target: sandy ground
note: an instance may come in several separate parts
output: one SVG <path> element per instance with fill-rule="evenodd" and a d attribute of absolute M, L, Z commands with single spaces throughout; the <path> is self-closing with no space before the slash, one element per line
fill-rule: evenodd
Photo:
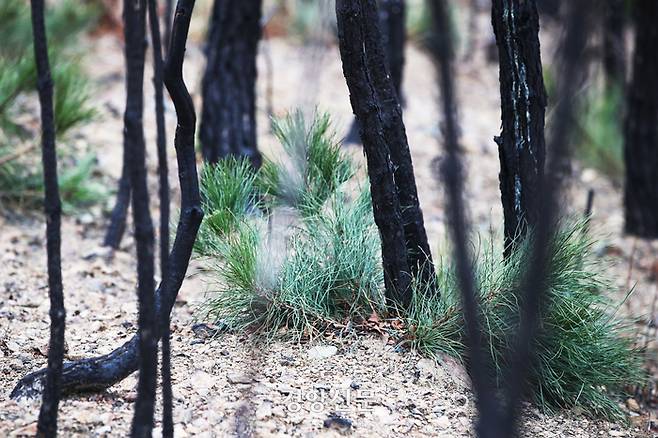
<path fill-rule="evenodd" d="M 195 308 L 207 291 L 203 273 L 193 263 L 174 310 L 172 336 L 176 436 L 333 436 L 350 433 L 356 436 L 472 436 L 473 401 L 463 369 L 449 361 L 440 366 L 411 352 L 399 352 L 374 336 L 322 339 L 312 345 L 275 342 L 265 346 L 231 333 L 213 339 L 192 330 Z M 44 222 L 40 219 L 0 220 L 0 406 L 0 436 L 34 435 L 39 403 L 7 400 L 15 382 L 26 373 L 44 366 L 48 335 L 48 309 L 45 262 Z M 135 333 L 136 309 L 134 245 L 129 235 L 110 261 L 105 250 L 99 247 L 107 220 L 98 206 L 76 218 L 66 217 L 63 226 L 63 265 L 67 312 L 67 360 L 109 352 Z M 462 142 L 468 166 L 467 198 L 474 227 L 483 234 L 503 223 L 498 188 L 498 158 L 493 136 L 500 132 L 497 68 L 483 62 L 480 45 L 471 62 L 460 63 L 458 72 Z M 622 216 L 620 191 L 590 169 L 575 169 L 572 193 L 574 210 L 583 209 L 587 188 L 596 189 L 594 228 L 601 237 L 597 247 L 614 261 L 611 271 L 620 289 L 610 292 L 620 300 L 631 285 L 637 288 L 622 311 L 645 318 L 651 316 L 655 284 L 652 278 L 655 256 L 651 245 L 620 236 Z M 332 113 L 338 132 L 345 132 L 352 118 L 337 48 L 310 49 L 277 38 L 266 44 L 273 64 L 274 110 L 279 116 L 297 105 L 311 110 L 315 105 Z M 436 110 L 437 94 L 432 65 L 416 48 L 408 47 L 404 87 L 406 100 L 405 120 L 428 232 L 437 251 L 446 240 L 442 188 L 436 183 L 434 164 L 442 155 L 437 141 L 440 118 Z M 97 104 L 103 117 L 82 129 L 76 140 L 85 142 L 97 153 L 100 165 L 111 181 L 119 175 L 121 158 L 121 115 L 124 102 L 122 43 L 108 36 L 89 42 L 88 66 L 97 84 Z M 60 406 L 60 436 L 125 436 L 130 427 L 136 382 L 134 375 L 104 393 L 67 398 Z M 588 420 L 572 411 L 550 416 L 525 407 L 526 436 L 556 437 L 645 436 L 647 413 L 631 417 L 630 426 Z M 265 153 L 276 153 L 277 144 L 269 132 L 265 104 L 265 57 L 260 54 L 259 113 L 260 146 Z M 190 45 L 184 73 L 198 108 L 203 57 L 197 40 Z M 153 102 L 150 81 L 146 87 L 146 138 L 149 145 L 152 194 L 156 192 Z M 338 351 L 326 359 L 313 358 L 312 348 L 317 345 L 334 345 Z M 176 121 L 172 106 L 166 110 L 170 138 Z M 170 166 L 173 184 L 176 165 L 171 147 Z M 361 151 L 353 147 L 354 156 L 363 163 Z M 337 414 L 347 422 L 330 419 Z"/>

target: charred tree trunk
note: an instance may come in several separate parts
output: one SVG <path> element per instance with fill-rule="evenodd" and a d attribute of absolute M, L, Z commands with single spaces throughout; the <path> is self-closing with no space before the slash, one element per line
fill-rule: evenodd
<path fill-rule="evenodd" d="M 408 304 L 410 299 L 409 283 L 414 276 L 429 286 L 434 284 L 435 274 L 417 195 L 412 163 L 397 97 L 388 73 L 377 22 L 377 8 L 374 0 L 345 1 L 336 1 L 339 41 L 344 74 L 350 91 L 350 98 L 355 115 L 360 126 L 368 167 L 375 220 L 380 232 L 387 293 L 389 300 Z"/>
<path fill-rule="evenodd" d="M 258 45 L 261 35 L 261 12 L 262 0 L 215 0 L 209 26 L 206 51 L 207 63 L 202 83 L 203 102 L 199 138 L 202 145 L 203 156 L 206 161 L 213 163 L 224 157 L 232 156 L 247 157 L 255 168 L 260 167 L 262 159 L 257 147 L 255 100 L 255 89 L 257 73 L 256 60 Z"/>
<path fill-rule="evenodd" d="M 393 84 L 399 103 L 404 107 L 404 101 L 402 90 L 403 73 L 405 60 L 404 51 L 406 40 L 406 27 L 405 23 L 406 9 L 406 4 L 405 0 L 379 0 L 379 20 L 381 28 L 382 40 L 385 50 L 387 63 Z M 361 140 L 359 135 L 360 129 L 357 120 L 354 120 L 346 137 L 345 141 L 349 143 L 357 143 Z"/>
<path fill-rule="evenodd" d="M 37 70 L 37 84 L 41 113 L 42 157 L 45 192 L 44 206 L 46 217 L 47 258 L 50 307 L 50 338 L 48 352 L 48 363 L 42 401 L 37 426 L 37 436 L 55 437 L 57 433 L 57 420 L 64 351 L 65 333 L 65 314 L 61 268 L 61 204 L 58 185 L 53 98 L 53 82 L 51 77 L 44 17 L 44 0 L 31 0 L 34 51 Z"/>
<path fill-rule="evenodd" d="M 603 34 L 603 64 L 606 77 L 606 82 L 608 87 L 623 87 L 625 82 L 626 72 L 626 51 L 624 35 L 625 15 L 625 0 L 607 0 L 605 7 L 602 32 Z"/>
<path fill-rule="evenodd" d="M 639 0 L 633 4 L 636 34 L 632 79 L 627 91 L 627 113 L 624 132 L 625 139 L 624 156 L 626 169 L 624 199 L 625 213 L 625 232 L 644 238 L 658 238 L 658 185 L 656 181 L 656 172 L 658 168 L 658 85 L 656 81 L 658 74 L 658 59 L 655 54 L 655 50 L 658 45 L 658 28 L 655 23 L 658 18 L 658 2 L 650 0 Z"/>
<path fill-rule="evenodd" d="M 155 299 L 157 320 L 162 321 L 162 313 L 170 313 L 185 276 L 198 230 L 203 216 L 200 199 L 194 147 L 195 127 L 196 119 L 191 98 L 183 82 L 182 69 L 185 47 L 194 0 L 179 0 L 176 11 L 169 54 L 164 74 L 164 81 L 177 111 L 178 125 L 176 130 L 175 147 L 177 152 L 178 172 L 181 190 L 181 212 L 174 242 L 169 259 L 168 275 L 156 290 Z M 110 353 L 105 355 L 64 364 L 62 376 L 62 394 L 84 391 L 100 391 L 117 383 L 137 370 L 139 353 L 138 336 L 134 336 L 132 339 Z M 45 380 L 46 370 L 39 370 L 28 375 L 19 381 L 10 394 L 11 398 L 33 397 L 41 393 Z"/>
<path fill-rule="evenodd" d="M 160 216 L 160 264 L 161 278 L 167 278 L 167 273 L 169 250 L 169 193 L 168 170 L 166 146 L 166 136 L 164 112 L 163 81 L 163 63 L 159 19 L 157 12 L 157 0 L 148 0 L 148 11 L 151 34 L 154 69 L 154 78 L 157 138 L 159 186 Z M 165 437 L 173 437 L 173 397 L 171 381 L 169 314 L 163 314 L 162 329 L 162 360 L 161 373 L 162 377 L 163 433 Z M 169 10 L 165 12 L 168 23 L 171 18 L 171 0 L 167 0 Z"/>
<path fill-rule="evenodd" d="M 538 33 L 539 21 L 535 0 L 492 0 L 492 21 L 498 49 L 500 67 L 499 74 L 502 116 L 502 134 L 494 139 L 498 145 L 501 169 L 499 178 L 504 217 L 505 255 L 509 255 L 513 248 L 513 243 L 524 236 L 529 226 L 533 227 L 537 223 L 538 203 L 542 202 L 537 191 L 538 183 L 544 173 L 545 151 L 544 127 L 546 96 L 543 80 Z"/>
<path fill-rule="evenodd" d="M 146 179 L 145 146 L 143 127 L 143 88 L 146 40 L 146 4 L 140 0 L 124 0 L 124 26 L 127 94 L 124 118 L 124 141 L 130 157 L 130 179 L 132 190 L 132 206 L 137 256 L 138 292 L 139 314 L 138 318 L 139 374 L 137 395 L 131 433 L 133 437 L 150 437 L 152 429 L 157 375 L 157 339 L 155 335 L 154 276 L 154 232 L 149 207 L 149 198 Z"/>

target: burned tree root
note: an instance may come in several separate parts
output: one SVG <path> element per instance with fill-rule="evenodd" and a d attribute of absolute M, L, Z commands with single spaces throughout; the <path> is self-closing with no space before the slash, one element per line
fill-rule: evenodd
<path fill-rule="evenodd" d="M 191 13 L 194 5 L 194 0 L 179 0 L 176 11 L 169 57 L 164 74 L 165 83 L 176 109 L 178 120 L 175 141 L 177 156 L 179 180 L 181 188 L 181 213 L 172 250 L 169 257 L 168 274 L 156 292 L 156 321 L 163 321 L 163 312 L 170 313 L 187 271 L 197 233 L 203 217 L 203 212 L 201 208 L 194 147 L 195 128 L 196 118 L 191 98 L 183 81 L 182 67 Z M 139 354 L 138 338 L 136 334 L 132 339 L 108 354 L 64 364 L 61 381 L 62 395 L 89 391 L 101 391 L 119 382 L 137 370 Z M 47 370 L 43 369 L 29 374 L 20 380 L 9 395 L 13 399 L 37 397 L 43 390 Z M 160 338 L 160 330 L 156 335 L 156 339 Z"/>

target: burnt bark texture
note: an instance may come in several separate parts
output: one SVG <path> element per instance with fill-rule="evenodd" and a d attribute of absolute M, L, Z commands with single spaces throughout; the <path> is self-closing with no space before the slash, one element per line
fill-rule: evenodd
<path fill-rule="evenodd" d="M 199 137 L 204 158 L 207 162 L 214 163 L 220 159 L 229 156 L 247 157 L 255 169 L 261 166 L 262 158 L 257 147 L 255 92 L 257 73 L 256 61 L 258 46 L 262 31 L 260 22 L 262 5 L 262 0 L 215 0 L 208 28 L 206 51 L 207 64 L 202 83 L 203 102 Z"/>
<path fill-rule="evenodd" d="M 44 16 L 44 0 L 32 0 L 31 4 L 34 51 L 37 70 L 37 85 L 41 115 L 41 128 L 42 160 L 45 191 L 44 208 L 46 217 L 47 263 L 50 306 L 50 336 L 48 352 L 48 362 L 41 406 L 37 426 L 37 436 L 52 437 L 57 436 L 57 419 L 64 352 L 65 332 L 65 314 L 61 268 L 61 204 L 58 185 L 53 98 L 53 82 L 51 76 Z"/>
<path fill-rule="evenodd" d="M 124 141 L 130 157 L 129 173 L 132 190 L 132 207 L 137 257 L 138 305 L 139 372 L 136 401 L 131 433 L 132 437 L 150 437 L 152 429 L 157 375 L 157 339 L 155 335 L 154 276 L 154 231 L 149 208 L 149 197 L 146 178 L 145 145 L 143 126 L 143 91 L 146 37 L 146 3 L 140 0 L 124 0 L 124 27 L 127 95 L 124 117 Z"/>
<path fill-rule="evenodd" d="M 658 85 L 656 81 L 658 74 L 658 59 L 655 54 L 655 50 L 658 45 L 658 28 L 655 23 L 658 18 L 658 3 L 650 0 L 639 0 L 633 4 L 636 31 L 632 78 L 627 91 L 627 111 L 624 130 L 625 187 L 624 194 L 625 232 L 643 238 L 658 238 L 658 185 L 656 181 L 656 172 L 658 168 Z"/>
<path fill-rule="evenodd" d="M 429 42 L 430 53 L 437 67 L 441 94 L 441 108 L 444 116 L 443 131 L 443 140 L 447 156 L 441 167 L 441 171 L 446 191 L 456 266 L 456 272 L 460 290 L 469 360 L 469 369 L 479 415 L 476 431 L 479 437 L 497 437 L 502 436 L 500 427 L 497 423 L 497 408 L 492 377 L 492 366 L 488 351 L 487 340 L 482 329 L 481 312 L 478 288 L 473 270 L 473 257 L 469 249 L 469 224 L 467 218 L 467 209 L 464 203 L 464 176 L 459 144 L 459 135 L 453 71 L 454 59 L 454 47 L 448 6 L 445 0 L 429 0 L 432 22 L 432 29 Z"/>
<path fill-rule="evenodd" d="M 154 72 L 155 105 L 157 133 L 156 137 L 158 156 L 160 231 L 160 267 L 161 277 L 165 278 L 167 274 L 169 251 L 169 219 L 170 207 L 168 173 L 166 135 L 164 111 L 163 80 L 163 72 L 164 64 L 163 60 L 157 0 L 148 0 L 148 11 L 152 45 Z M 170 338 L 169 327 L 170 323 L 168 314 L 163 314 L 162 329 L 162 360 L 161 373 L 162 377 L 163 435 L 167 437 L 173 436 L 173 396 L 171 382 Z M 165 15 L 169 23 L 171 19 L 171 4 Z"/>
<path fill-rule="evenodd" d="M 537 223 L 538 206 L 542 201 L 537 191 L 538 183 L 544 173 L 545 153 L 544 126 L 547 99 L 543 81 L 539 39 L 539 20 L 535 0 L 492 0 L 492 20 L 499 57 L 499 75 L 501 102 L 502 134 L 494 139 L 498 146 L 501 169 L 499 177 L 504 220 L 505 254 L 509 255 L 514 243 L 526 235 L 528 226 L 532 227 Z"/>
<path fill-rule="evenodd" d="M 344 75 L 349 89 L 352 107 L 360 127 L 368 167 L 375 220 L 380 232 L 387 294 L 388 299 L 407 305 L 410 299 L 410 280 L 415 277 L 425 284 L 434 286 L 435 274 L 418 199 L 412 163 L 400 108 L 392 82 L 389 76 L 377 21 L 377 7 L 374 0 L 342 1 L 336 1 L 339 43 Z"/>
<path fill-rule="evenodd" d="M 195 0 L 179 0 L 176 10 L 168 59 L 164 70 L 164 81 L 176 108 L 178 123 L 174 144 L 177 153 L 178 173 L 181 191 L 181 210 L 175 238 L 169 257 L 168 275 L 163 280 L 155 294 L 156 320 L 163 321 L 162 313 L 170 313 L 185 276 L 198 230 L 204 213 L 201 208 L 194 147 L 195 126 L 196 120 L 193 104 L 182 77 L 182 67 L 190 20 Z M 63 367 L 61 387 L 63 395 L 84 391 L 101 391 L 119 382 L 138 369 L 139 347 L 139 337 L 136 335 L 130 340 L 106 355 L 65 363 Z M 14 399 L 34 397 L 43 391 L 47 371 L 43 369 L 29 374 L 19 381 L 9 396 Z"/>
<path fill-rule="evenodd" d="M 378 0 L 379 10 L 379 21 L 381 29 L 382 40 L 386 55 L 386 60 L 393 85 L 400 105 L 404 105 L 402 90 L 403 73 L 405 60 L 404 49 L 406 41 L 406 27 L 405 23 L 406 9 L 406 0 Z M 360 128 L 357 120 L 354 120 L 351 126 L 345 141 L 348 143 L 358 143 L 360 140 Z"/>
<path fill-rule="evenodd" d="M 623 87 L 625 83 L 626 71 L 626 52 L 624 32 L 626 17 L 626 2 L 623 0 L 606 0 L 603 15 L 602 25 L 603 53 L 603 65 L 606 78 L 606 83 L 608 87 Z"/>
<path fill-rule="evenodd" d="M 523 274 L 519 290 L 521 297 L 519 330 L 510 352 L 509 365 L 502 387 L 506 389 L 507 402 L 503 413 L 500 417 L 504 427 L 502 436 L 519 436 L 519 421 L 522 401 L 527 393 L 527 382 L 529 371 L 535 359 L 536 340 L 540 333 L 541 316 L 551 304 L 548 300 L 548 291 L 552 260 L 555 253 L 554 238 L 560 216 L 560 203 L 561 189 L 564 185 L 563 178 L 571 153 L 571 141 L 575 125 L 575 109 L 579 107 L 578 90 L 587 73 L 587 66 L 582 62 L 589 31 L 593 23 L 592 11 L 596 9 L 594 0 L 582 0 L 578 2 L 565 3 L 565 30 L 560 45 L 559 55 L 556 61 L 557 95 L 562 97 L 556 102 L 553 115 L 553 127 L 547 148 L 550 152 L 545 175 L 539 181 L 538 192 L 542 200 L 537 221 L 533 229 L 533 236 L 528 268 Z"/>

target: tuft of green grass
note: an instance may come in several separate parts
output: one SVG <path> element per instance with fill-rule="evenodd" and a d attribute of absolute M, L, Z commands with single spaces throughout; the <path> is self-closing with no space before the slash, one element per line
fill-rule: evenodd
<path fill-rule="evenodd" d="M 613 288 L 604 278 L 605 267 L 590 256 L 591 240 L 587 237 L 585 224 L 564 225 L 553 242 L 550 272 L 549 305 L 543 312 L 541 330 L 530 371 L 530 382 L 535 403 L 543 410 L 550 412 L 577 407 L 587 414 L 612 420 L 624 420 L 624 414 L 618 404 L 617 396 L 626 386 L 640 384 L 644 379 L 642 355 L 635 346 L 631 323 L 615 316 L 616 309 L 604 293 Z M 489 250 L 478 259 L 476 266 L 483 320 L 490 351 L 490 357 L 498 377 L 502 380 L 518 327 L 519 306 L 523 298 L 519 294 L 520 279 L 527 268 L 531 243 L 529 237 L 508 260 L 504 261 Z M 411 344 L 425 355 L 436 357 L 441 353 L 467 361 L 459 291 L 452 266 L 444 266 L 438 269 L 442 294 L 440 298 L 415 295 L 407 323 L 412 327 Z"/>
<path fill-rule="evenodd" d="M 373 222 L 368 192 L 364 191 L 354 202 L 347 202 L 345 193 L 337 193 L 330 199 L 322 215 L 309 217 L 294 225 L 293 234 L 288 238 L 282 237 L 286 230 L 276 229 L 269 230 L 263 219 L 246 218 L 232 234 L 225 236 L 215 247 L 210 269 L 217 274 L 216 286 L 203 308 L 204 314 L 213 319 L 222 319 L 236 329 L 273 337 L 281 335 L 295 337 L 310 336 L 322 332 L 329 324 L 340 324 L 361 315 L 370 315 L 373 310 L 382 311 L 384 303 L 378 234 Z"/>
<path fill-rule="evenodd" d="M 316 114 L 313 121 L 308 126 L 301 111 L 297 110 L 281 119 L 273 121 L 274 133 L 284 148 L 285 160 L 264 159 L 257 183 L 262 192 L 269 196 L 275 205 L 284 205 L 295 209 L 305 216 L 315 215 L 324 203 L 335 190 L 354 175 L 355 167 L 341 149 L 340 145 L 331 129 L 330 118 L 327 113 Z"/>
<path fill-rule="evenodd" d="M 25 122 L 24 113 L 33 111 L 31 103 L 36 101 L 36 69 L 32 47 L 31 22 L 29 4 L 21 0 L 5 0 L 0 5 L 0 25 L 6 37 L 0 49 L 0 161 L 0 206 L 31 208 L 38 206 L 43 196 L 43 188 L 39 149 L 39 134 L 35 127 Z M 53 5 L 46 17 L 54 90 L 55 127 L 58 138 L 58 151 L 61 157 L 66 157 L 69 151 L 64 140 L 68 132 L 92 119 L 97 114 L 92 106 L 88 80 L 81 71 L 77 58 L 73 56 L 76 41 L 80 33 L 93 23 L 99 12 L 96 6 L 79 4 L 76 0 L 63 0 Z M 87 157 L 69 166 L 62 166 L 60 185 L 64 209 L 68 213 L 90 204 L 95 196 L 102 200 L 104 191 L 99 185 L 85 179 L 91 176 L 94 158 Z"/>
<path fill-rule="evenodd" d="M 256 188 L 256 174 L 253 170 L 249 161 L 241 158 L 228 157 L 215 164 L 205 164 L 201 171 L 200 189 L 203 208 L 205 215 L 194 249 L 200 254 L 208 253 L 216 245 L 217 241 L 231 234 L 248 213 L 258 211 L 259 202 L 259 194 Z"/>

